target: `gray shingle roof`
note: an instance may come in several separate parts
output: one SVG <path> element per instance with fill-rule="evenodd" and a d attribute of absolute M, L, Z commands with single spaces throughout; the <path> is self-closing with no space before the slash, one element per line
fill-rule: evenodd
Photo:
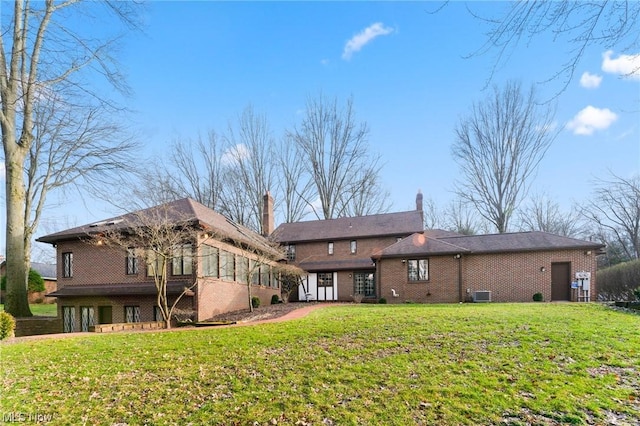
<path fill-rule="evenodd" d="M 441 255 L 461 253 L 481 253 L 514 252 L 571 249 L 597 250 L 605 247 L 601 243 L 576 239 L 538 231 L 466 236 L 462 235 L 433 238 L 423 233 L 417 233 L 377 253 L 374 257 L 393 257 L 413 255 Z"/>
<path fill-rule="evenodd" d="M 416 210 L 406 212 L 390 213 L 356 217 L 349 217 L 334 219 L 307 221 L 281 224 L 272 234 L 272 238 L 277 242 L 288 243 L 370 237 L 410 235 L 423 229 L 422 212 Z"/>
<path fill-rule="evenodd" d="M 35 262 L 31 262 L 31 268 L 37 271 L 41 275 L 43 279 L 52 280 L 57 280 L 57 273 L 56 264 L 48 264 Z"/>
<path fill-rule="evenodd" d="M 179 200 L 115 217 L 69 229 L 40 237 L 36 241 L 54 244 L 59 241 L 82 238 L 98 233 L 114 229 L 124 229 L 141 224 L 140 216 L 158 214 L 170 221 L 196 224 L 216 231 L 226 238 L 266 250 L 274 251 L 267 239 L 253 231 L 241 225 L 235 223 L 224 216 L 190 198 L 185 198 Z"/>

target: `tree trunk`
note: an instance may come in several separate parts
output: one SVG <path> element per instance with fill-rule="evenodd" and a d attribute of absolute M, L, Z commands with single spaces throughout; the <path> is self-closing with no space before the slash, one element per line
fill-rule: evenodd
<path fill-rule="evenodd" d="M 7 252 L 6 271 L 7 279 L 5 303 L 5 311 L 16 317 L 32 317 L 28 302 L 27 285 L 29 258 L 29 253 L 25 252 L 25 245 L 24 241 L 25 231 L 24 226 L 25 220 L 23 207 L 25 203 L 25 190 L 23 172 L 21 165 L 25 163 L 21 148 L 17 147 L 7 153 L 6 164 L 6 248 Z M 6 138 L 12 135 L 5 135 Z"/>

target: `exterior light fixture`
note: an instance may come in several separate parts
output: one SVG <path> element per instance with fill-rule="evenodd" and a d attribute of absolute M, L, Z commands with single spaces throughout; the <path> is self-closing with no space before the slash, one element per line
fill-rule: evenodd
<path fill-rule="evenodd" d="M 543 266 L 541 267 L 540 268 L 540 272 L 545 272 L 546 270 L 547 269 Z"/>
<path fill-rule="evenodd" d="M 589 249 L 587 252 L 586 250 L 584 254 L 587 255 L 587 256 L 592 254 L 592 253 Z"/>

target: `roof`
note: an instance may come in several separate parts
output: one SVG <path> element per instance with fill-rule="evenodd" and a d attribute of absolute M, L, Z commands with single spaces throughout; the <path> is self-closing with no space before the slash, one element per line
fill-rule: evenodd
<path fill-rule="evenodd" d="M 43 279 L 51 281 L 57 280 L 57 271 L 56 264 L 50 264 L 34 262 L 30 263 L 32 269 L 38 272 Z M 0 264 L 0 268 L 6 268 L 6 260 L 3 260 Z"/>
<path fill-rule="evenodd" d="M 412 211 L 354 217 L 286 223 L 279 225 L 272 235 L 273 240 L 283 243 L 287 243 L 354 238 L 409 235 L 413 233 L 422 231 L 423 227 L 422 211 L 416 210 Z"/>
<path fill-rule="evenodd" d="M 35 262 L 31 262 L 31 268 L 35 270 L 40 274 L 43 279 L 50 280 L 57 280 L 57 273 L 56 264 L 48 264 Z"/>
<path fill-rule="evenodd" d="M 299 267 L 308 272 L 329 271 L 354 270 L 369 269 L 375 269 L 375 266 L 370 257 L 362 259 L 334 260 L 320 260 L 316 261 L 310 260 L 306 260 L 299 263 Z"/>
<path fill-rule="evenodd" d="M 154 296 L 158 294 L 154 283 L 121 283 L 119 284 L 83 285 L 73 286 L 66 286 L 46 295 L 48 297 L 68 297 L 91 296 L 140 296 L 149 295 Z M 167 295 L 180 295 L 185 289 L 185 282 L 167 282 Z"/>
<path fill-rule="evenodd" d="M 429 255 L 464 254 L 510 252 L 538 251 L 574 249 L 589 249 L 596 250 L 605 247 L 601 243 L 566 237 L 539 231 L 466 236 L 462 235 L 433 238 L 424 233 L 417 233 L 377 253 L 374 257 L 394 257 L 412 255 Z"/>
<path fill-rule="evenodd" d="M 266 238 L 247 228 L 234 222 L 217 212 L 190 198 L 184 198 L 175 201 L 156 206 L 73 228 L 40 237 L 36 241 L 54 244 L 60 241 L 83 238 L 89 235 L 116 229 L 125 229 L 142 224 L 141 217 L 155 215 L 160 215 L 164 219 L 178 223 L 191 223 L 215 230 L 225 237 L 235 241 L 240 242 L 268 251 L 275 251 Z"/>

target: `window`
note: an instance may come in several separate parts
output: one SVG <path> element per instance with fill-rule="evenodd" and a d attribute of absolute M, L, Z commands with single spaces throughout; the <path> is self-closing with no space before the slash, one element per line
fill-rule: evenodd
<path fill-rule="evenodd" d="M 153 320 L 157 322 L 160 322 L 164 321 L 164 320 L 161 309 L 159 306 L 154 306 L 153 315 Z"/>
<path fill-rule="evenodd" d="M 352 254 L 356 254 L 357 250 L 357 242 L 355 240 L 351 240 L 350 245 L 350 253 Z"/>
<path fill-rule="evenodd" d="M 270 269 L 269 265 L 262 264 L 260 267 L 260 284 L 263 286 L 269 286 L 270 280 Z"/>
<path fill-rule="evenodd" d="M 333 273 L 329 272 L 330 273 L 318 273 L 317 278 L 317 286 L 320 287 L 333 287 Z"/>
<path fill-rule="evenodd" d="M 90 331 L 90 327 L 95 325 L 94 308 L 85 306 L 80 308 L 81 312 L 81 331 L 86 332 Z"/>
<path fill-rule="evenodd" d="M 148 249 L 146 258 L 147 266 L 147 276 L 153 277 L 154 276 L 164 276 L 165 264 L 165 257 L 159 253 L 154 249 Z"/>
<path fill-rule="evenodd" d="M 398 242 L 402 241 L 403 237 L 396 237 L 396 242 Z"/>
<path fill-rule="evenodd" d="M 134 275 L 138 274 L 138 261 L 135 250 L 134 248 L 128 248 L 127 250 L 126 265 L 126 274 L 129 275 Z"/>
<path fill-rule="evenodd" d="M 125 311 L 125 322 L 128 323 L 135 323 L 140 322 L 140 307 L 138 306 L 126 306 L 124 307 Z"/>
<path fill-rule="evenodd" d="M 249 266 L 249 259 L 245 257 L 237 256 L 237 282 L 245 284 L 249 283 L 248 282 Z"/>
<path fill-rule="evenodd" d="M 202 250 L 202 274 L 205 276 L 218 278 L 219 276 L 218 264 L 219 264 L 218 252 L 218 248 L 209 246 L 207 245 L 203 245 Z"/>
<path fill-rule="evenodd" d="M 63 332 L 67 333 L 75 331 L 75 306 L 63 306 Z"/>
<path fill-rule="evenodd" d="M 229 281 L 234 281 L 235 277 L 235 258 L 234 254 L 223 250 L 220 253 L 220 263 L 221 279 Z"/>
<path fill-rule="evenodd" d="M 329 255 L 333 255 L 334 253 L 334 244 L 333 242 L 329 242 L 328 245 L 328 253 Z"/>
<path fill-rule="evenodd" d="M 63 269 L 62 273 L 63 277 L 67 278 L 71 278 L 73 275 L 73 253 L 71 252 L 64 252 L 66 253 L 62 253 L 62 257 Z"/>
<path fill-rule="evenodd" d="M 295 261 L 296 257 L 296 246 L 292 244 L 288 245 L 287 245 L 286 249 L 287 259 L 289 261 Z"/>
<path fill-rule="evenodd" d="M 354 290 L 355 294 L 361 294 L 367 297 L 376 297 L 375 286 L 375 276 L 373 272 L 355 272 L 354 275 Z"/>
<path fill-rule="evenodd" d="M 251 281 L 252 285 L 259 285 L 260 281 L 260 265 L 257 261 L 251 260 L 251 267 L 250 265 L 251 271 Z"/>
<path fill-rule="evenodd" d="M 192 255 L 192 244 L 185 244 L 174 249 L 173 253 L 172 266 L 172 271 L 173 275 L 191 275 L 193 266 Z"/>
<path fill-rule="evenodd" d="M 408 267 L 408 281 L 424 281 L 428 280 L 428 259 L 412 259 L 407 261 Z"/>

